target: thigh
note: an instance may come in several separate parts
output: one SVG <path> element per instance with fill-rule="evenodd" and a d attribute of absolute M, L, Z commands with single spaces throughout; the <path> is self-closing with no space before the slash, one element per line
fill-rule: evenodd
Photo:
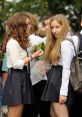
<path fill-rule="evenodd" d="M 50 113 L 51 117 L 57 117 L 53 106 L 51 103 L 50 109 Z"/>
<path fill-rule="evenodd" d="M 21 103 L 20 105 L 10 106 L 8 108 L 8 117 L 21 117 L 22 115 L 23 109 L 24 107 Z"/>
<path fill-rule="evenodd" d="M 54 102 L 53 105 L 54 109 L 56 113 L 57 117 L 63 117 L 61 116 L 65 117 L 68 117 L 68 112 L 67 105 L 66 104 L 62 104 Z"/>

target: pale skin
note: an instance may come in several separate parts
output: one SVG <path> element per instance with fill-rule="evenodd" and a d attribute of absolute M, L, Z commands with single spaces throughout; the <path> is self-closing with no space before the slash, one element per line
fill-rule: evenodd
<path fill-rule="evenodd" d="M 5 83 L 8 76 L 8 72 L 3 72 L 2 75 L 2 87 L 4 88 Z"/>
<path fill-rule="evenodd" d="M 34 58 L 41 56 L 43 53 L 43 51 L 41 50 L 36 51 L 30 58 L 30 56 L 25 58 L 24 60 L 24 64 L 28 63 L 33 57 Z M 31 58 L 31 57 L 32 57 L 32 58 Z"/>
<path fill-rule="evenodd" d="M 21 117 L 22 115 L 23 110 L 24 108 L 24 104 L 17 104 L 19 105 L 8 106 L 8 117 Z M 39 50 L 37 51 L 30 56 L 32 57 L 28 56 L 30 57 L 26 57 L 22 60 L 24 60 L 24 64 L 26 64 L 32 60 L 33 59 L 42 55 L 43 53 L 43 51 L 41 50 Z M 30 20 L 31 19 L 27 18 L 26 22 L 28 26 L 27 31 L 29 34 L 30 32 L 31 26 L 30 21 Z M 4 86 L 4 83 L 3 84 Z"/>
<path fill-rule="evenodd" d="M 53 104 L 51 104 L 50 109 L 50 113 L 51 117 L 57 117 L 57 116 L 54 109 Z"/>
<path fill-rule="evenodd" d="M 51 117 L 68 117 L 68 111 L 67 107 L 65 103 L 67 100 L 67 96 L 61 95 L 59 97 L 59 102 L 52 102 L 51 107 L 51 111 L 50 109 L 51 115 Z M 62 25 L 60 24 L 55 20 L 54 19 L 51 23 L 51 31 L 53 35 L 57 38 L 60 37 L 60 36 L 62 32 Z"/>
<path fill-rule="evenodd" d="M 47 18 L 44 22 L 44 28 L 47 33 L 49 25 L 50 19 L 50 17 L 48 20 Z"/>
<path fill-rule="evenodd" d="M 19 105 L 9 106 L 8 108 L 9 112 L 8 110 L 8 117 L 21 117 L 22 116 L 23 108 L 24 110 L 24 105 L 22 104 L 17 104 Z M 39 50 L 35 52 L 32 56 L 32 58 L 30 56 L 25 58 L 24 59 L 24 64 L 28 63 L 30 61 L 32 60 L 30 59 L 35 58 L 42 55 L 43 53 L 43 51 L 41 50 Z M 14 114 L 13 115 L 13 113 L 14 113 Z"/>
<path fill-rule="evenodd" d="M 24 106 L 23 104 L 18 104 L 20 105 L 9 106 L 8 109 L 8 117 L 21 117 L 22 115 L 22 113 Z"/>

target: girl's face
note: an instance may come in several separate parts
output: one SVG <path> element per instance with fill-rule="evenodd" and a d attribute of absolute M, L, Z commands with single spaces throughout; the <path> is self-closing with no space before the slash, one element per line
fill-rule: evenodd
<path fill-rule="evenodd" d="M 54 19 L 51 23 L 51 31 L 53 35 L 57 38 L 59 38 L 61 34 L 62 30 L 62 25 L 60 24 L 55 20 Z"/>
<path fill-rule="evenodd" d="M 26 21 L 27 27 L 27 32 L 30 32 L 32 27 L 30 21 L 30 19 L 28 17 Z"/>

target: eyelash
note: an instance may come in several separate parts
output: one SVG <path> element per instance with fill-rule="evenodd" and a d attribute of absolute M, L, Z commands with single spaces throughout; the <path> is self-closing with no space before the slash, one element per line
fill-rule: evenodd
<path fill-rule="evenodd" d="M 55 27 L 57 29 L 61 27 Z M 52 30 L 54 27 L 51 27 Z"/>

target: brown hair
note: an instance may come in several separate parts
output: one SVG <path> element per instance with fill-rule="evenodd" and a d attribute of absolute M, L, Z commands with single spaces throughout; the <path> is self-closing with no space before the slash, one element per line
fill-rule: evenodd
<path fill-rule="evenodd" d="M 29 15 L 31 25 L 32 27 L 31 31 L 32 33 L 36 33 L 38 29 L 38 17 L 34 14 L 33 14 L 30 12 L 24 12 L 24 15 L 25 13 L 28 17 Z"/>
<path fill-rule="evenodd" d="M 62 14 L 58 14 L 58 15 L 53 16 L 50 21 L 49 28 L 47 36 L 46 44 L 45 51 L 45 59 L 46 61 L 50 60 L 52 64 L 57 64 L 58 61 L 60 57 L 60 49 L 61 43 L 65 38 L 67 34 L 68 33 L 70 28 L 68 19 L 66 18 L 67 17 Z M 62 32 L 60 37 L 59 38 L 55 38 L 52 33 L 51 30 L 51 25 L 52 21 L 54 21 L 55 20 L 60 24 L 62 25 Z"/>
<path fill-rule="evenodd" d="M 29 32 L 26 31 L 28 30 L 26 30 L 28 26 L 28 24 L 26 22 L 27 18 L 31 19 L 30 18 L 30 17 L 26 15 L 22 12 L 19 12 L 15 14 L 7 20 L 5 24 L 6 26 L 6 28 L 4 38 L 3 47 L 3 51 L 4 49 L 5 51 L 6 45 L 8 41 L 11 37 L 18 41 L 19 45 L 24 49 L 26 49 L 28 47 L 29 43 L 28 36 L 29 36 Z"/>

